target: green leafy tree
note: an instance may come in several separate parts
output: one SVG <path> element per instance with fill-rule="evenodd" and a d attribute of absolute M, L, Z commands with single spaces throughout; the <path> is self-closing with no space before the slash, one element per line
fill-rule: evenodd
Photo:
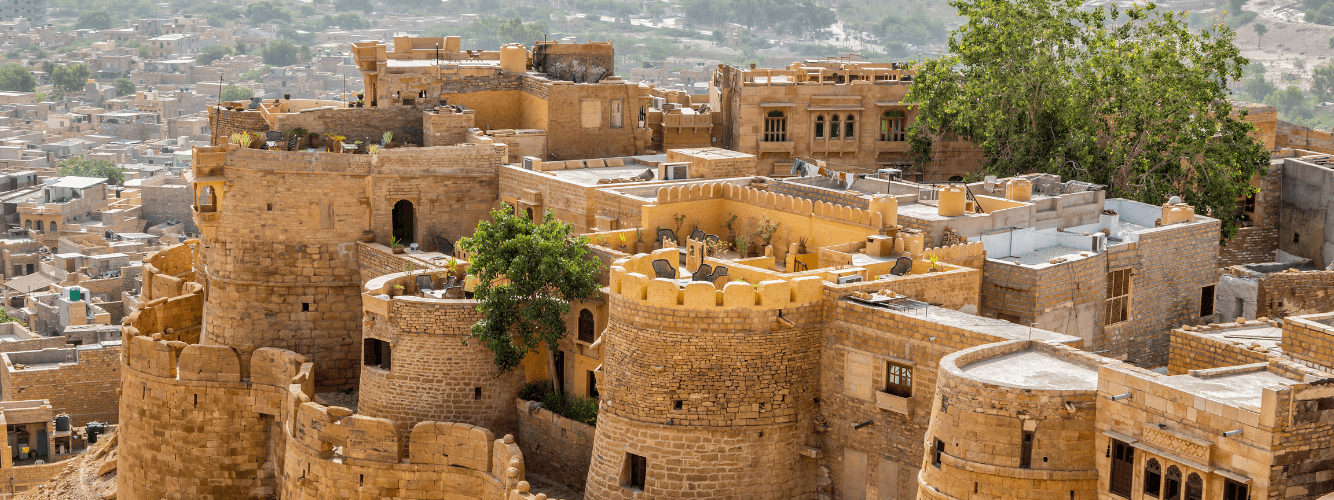
<path fill-rule="evenodd" d="M 230 47 L 217 45 L 203 48 L 196 54 L 196 62 L 200 65 L 208 65 L 215 61 L 232 54 L 234 50 Z"/>
<path fill-rule="evenodd" d="M 1229 8 L 1229 13 L 1234 16 L 1242 13 L 1242 7 L 1247 0 L 1228 0 Z"/>
<path fill-rule="evenodd" d="M 283 39 L 266 45 L 262 52 L 264 64 L 272 66 L 288 66 L 297 64 L 302 62 L 301 53 L 301 48 L 289 40 Z"/>
<path fill-rule="evenodd" d="M 220 99 L 225 102 L 238 101 L 248 101 L 254 96 L 254 92 L 251 88 L 238 86 L 229 84 L 222 89 Z"/>
<path fill-rule="evenodd" d="M 1264 102 L 1275 106 L 1281 115 L 1286 115 L 1296 113 L 1300 114 L 1302 107 L 1306 103 L 1307 95 L 1299 88 L 1290 84 L 1290 86 L 1272 93 Z"/>
<path fill-rule="evenodd" d="M 1223 221 L 1223 237 L 1230 238 L 1238 226 L 1230 217 L 1237 198 L 1253 191 L 1248 181 L 1268 164 L 1269 155 L 1261 143 L 1247 135 L 1255 127 L 1236 117 L 1228 100 L 1227 81 L 1239 79 L 1248 62 L 1233 43 L 1235 31 L 1219 24 L 1202 33 L 1189 29 L 1183 13 L 1161 11 L 1154 3 L 1122 10 L 1113 5 L 1082 9 L 1080 0 L 951 0 L 966 21 L 951 34 L 949 55 L 923 62 L 906 99 L 919 113 L 910 130 L 910 146 L 923 162 L 930 160 L 933 138 L 952 133 L 981 147 L 987 172 L 1000 176 L 1041 171 L 1108 186 L 1108 197 L 1122 197 L 1156 205 L 1177 194 L 1203 214 L 1217 214 Z"/>
<path fill-rule="evenodd" d="M 471 25 L 460 30 L 456 26 L 434 25 L 424 30 L 422 37 L 439 37 L 454 34 L 461 36 L 464 40 L 465 48 L 478 48 L 486 50 L 498 50 L 502 44 L 514 42 L 530 43 L 534 40 L 542 40 L 546 31 L 546 26 L 541 23 L 524 23 L 521 18 L 515 17 L 507 20 L 496 17 L 484 17 Z"/>
<path fill-rule="evenodd" d="M 1252 77 L 1248 78 L 1243 81 L 1242 89 L 1244 93 L 1256 102 L 1264 102 L 1268 96 L 1278 89 L 1273 83 L 1267 81 L 1262 74 L 1257 74 Z"/>
<path fill-rule="evenodd" d="M 104 30 L 113 27 L 113 21 L 109 13 L 106 9 L 98 9 L 86 11 L 80 14 L 75 26 L 78 29 L 87 29 Z"/>
<path fill-rule="evenodd" d="M 106 160 L 89 160 L 81 155 L 64 158 L 57 165 L 57 175 L 64 176 L 95 177 L 107 179 L 110 184 L 121 185 L 124 181 L 124 169 Z"/>
<path fill-rule="evenodd" d="M 278 20 L 291 22 L 291 15 L 284 9 L 280 5 L 269 0 L 261 0 L 261 1 L 249 4 L 245 9 L 245 15 L 249 20 L 252 25 L 271 22 Z"/>
<path fill-rule="evenodd" d="M 238 41 L 235 45 L 235 53 L 242 55 L 246 54 L 246 48 L 243 42 Z"/>
<path fill-rule="evenodd" d="M 90 74 L 89 68 L 85 64 L 81 64 L 68 65 L 55 67 L 51 75 L 52 82 L 56 89 L 60 90 L 66 93 L 73 93 L 83 90 Z"/>
<path fill-rule="evenodd" d="M 540 225 L 504 210 L 492 210 L 492 220 L 479 223 L 473 235 L 460 240 L 460 246 L 470 254 L 469 272 L 479 278 L 474 293 L 484 318 L 472 326 L 470 338 L 481 342 L 494 353 L 494 363 L 502 373 L 517 368 L 527 354 L 537 352 L 541 344 L 546 344 L 550 352 L 558 351 L 558 341 L 567 333 L 564 317 L 569 310 L 571 301 L 596 297 L 598 293 L 597 276 L 601 263 L 588 257 L 585 237 L 571 236 L 571 225 L 557 220 L 549 210 Z"/>
<path fill-rule="evenodd" d="M 1257 42 L 1257 48 L 1261 47 L 1263 36 L 1267 33 L 1268 29 L 1266 25 L 1256 22 L 1258 23 L 1253 24 L 1253 28 L 1258 37 Z"/>
<path fill-rule="evenodd" d="M 1311 93 L 1316 100 L 1322 102 L 1334 101 L 1334 64 L 1326 64 L 1313 68 L 1312 73 L 1312 78 Z"/>
<path fill-rule="evenodd" d="M 9 63 L 0 68 L 0 90 L 9 91 L 32 92 L 36 89 L 35 80 L 32 73 L 21 65 L 17 63 Z"/>
<path fill-rule="evenodd" d="M 112 82 L 118 96 L 129 96 L 135 94 L 137 88 L 131 80 L 124 78 L 120 78 Z"/>

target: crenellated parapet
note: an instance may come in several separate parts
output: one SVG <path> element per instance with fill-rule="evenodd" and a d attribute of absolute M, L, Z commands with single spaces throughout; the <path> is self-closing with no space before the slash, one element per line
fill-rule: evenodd
<path fill-rule="evenodd" d="M 661 256 L 659 251 L 654 254 L 639 254 L 626 259 L 616 261 L 611 268 L 609 290 L 611 294 L 618 295 L 633 301 L 642 302 L 659 307 L 675 307 L 683 309 L 717 309 L 741 307 L 759 310 L 771 310 L 806 305 L 821 300 L 823 289 L 823 280 L 816 276 L 804 276 L 789 280 L 773 279 L 751 283 L 736 281 L 730 282 L 720 288 L 713 283 L 705 281 L 680 282 L 662 278 L 653 278 L 652 261 Z M 675 255 L 676 249 L 668 249 L 671 254 Z"/>
<path fill-rule="evenodd" d="M 868 209 L 864 209 L 787 195 L 727 182 L 712 182 L 659 188 L 656 197 L 657 204 L 662 205 L 712 199 L 727 199 L 772 209 L 825 218 L 875 228 L 890 227 L 897 224 L 897 200 L 889 196 L 877 196 L 872 198 Z"/>

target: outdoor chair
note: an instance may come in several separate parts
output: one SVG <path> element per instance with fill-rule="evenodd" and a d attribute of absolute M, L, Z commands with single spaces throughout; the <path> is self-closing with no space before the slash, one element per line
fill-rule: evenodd
<path fill-rule="evenodd" d="M 657 229 L 657 243 L 662 244 L 665 239 L 669 239 L 675 241 L 679 244 L 679 242 L 676 237 L 674 231 L 670 229 Z"/>
<path fill-rule="evenodd" d="M 697 270 L 692 274 L 692 281 L 706 281 L 709 275 L 712 270 L 712 266 L 708 264 L 701 264 Z"/>
<path fill-rule="evenodd" d="M 425 274 L 420 274 L 415 277 L 415 282 L 420 292 L 426 295 L 431 295 L 434 290 L 434 284 L 430 276 Z"/>
<path fill-rule="evenodd" d="M 704 281 L 715 283 L 717 278 L 724 276 L 728 274 L 728 268 L 725 266 L 718 266 L 714 268 L 711 274 L 704 279 Z"/>
<path fill-rule="evenodd" d="M 799 261 L 794 261 L 794 272 L 808 271 L 808 265 L 803 262 Z"/>
<path fill-rule="evenodd" d="M 265 134 L 265 144 L 267 149 L 276 149 L 280 143 L 284 140 L 282 131 L 267 131 Z"/>
<path fill-rule="evenodd" d="M 652 266 L 658 278 L 677 279 L 677 272 L 675 268 L 671 266 L 670 261 L 663 259 L 657 259 L 652 261 Z"/>
<path fill-rule="evenodd" d="M 291 134 L 287 139 L 287 151 L 296 151 L 300 143 L 301 136 L 297 134 Z"/>
<path fill-rule="evenodd" d="M 698 241 L 704 240 L 706 233 L 701 229 L 697 229 L 691 233 L 690 239 Z"/>
<path fill-rule="evenodd" d="M 889 273 L 894 276 L 902 276 L 911 271 L 913 263 L 912 259 L 908 257 L 899 257 Z"/>

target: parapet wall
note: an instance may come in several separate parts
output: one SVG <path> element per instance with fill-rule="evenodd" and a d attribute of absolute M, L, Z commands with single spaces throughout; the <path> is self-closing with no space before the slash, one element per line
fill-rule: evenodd
<path fill-rule="evenodd" d="M 593 459 L 593 450 L 597 428 L 556 414 L 544 408 L 534 408 L 538 403 L 516 398 L 518 421 L 518 440 L 522 445 L 527 462 L 532 471 L 550 479 L 580 491 L 584 490 L 590 465 Z"/>
<path fill-rule="evenodd" d="M 348 493 L 393 499 L 534 498 L 517 492 L 524 477 L 523 456 L 510 436 L 498 441 L 488 430 L 464 424 L 423 422 L 413 427 L 403 452 L 392 422 L 313 402 L 312 364 L 292 351 L 264 348 L 247 355 L 225 346 L 190 345 L 138 336 L 130 339 L 124 363 L 120 476 L 118 480 L 120 499 L 275 497 L 298 499 L 344 498 Z"/>
<path fill-rule="evenodd" d="M 140 300 L 151 301 L 155 299 L 175 297 L 183 294 L 184 283 L 195 281 L 193 266 L 197 256 L 193 247 L 198 244 L 198 240 L 188 240 L 182 244 L 174 245 L 148 255 L 144 262 L 141 273 L 142 283 Z"/>
<path fill-rule="evenodd" d="M 891 197 L 874 198 L 866 209 L 814 200 L 723 182 L 713 182 L 658 188 L 656 199 L 658 205 L 721 198 L 730 199 L 774 209 L 814 215 L 878 229 L 897 224 L 897 201 Z"/>
<path fill-rule="evenodd" d="M 1249 322 L 1249 324 L 1222 324 L 1214 326 L 1177 328 L 1170 331 L 1169 340 L 1168 373 L 1175 375 L 1184 374 L 1194 370 L 1200 370 L 1267 362 L 1270 357 L 1267 350 L 1253 349 L 1249 347 L 1249 343 L 1240 343 L 1207 335 L 1211 331 L 1223 330 L 1231 326 L 1256 327 L 1259 322 Z"/>
<path fill-rule="evenodd" d="M 1334 329 L 1330 323 L 1334 322 L 1334 312 L 1315 315 L 1285 318 L 1283 323 L 1282 344 L 1284 353 L 1303 364 L 1320 370 L 1329 371 L 1334 364 Z"/>
<path fill-rule="evenodd" d="M 92 421 L 118 423 L 118 389 L 120 385 L 120 358 L 122 346 L 119 341 L 70 348 L 4 354 L 5 363 L 0 374 L 0 385 L 5 400 L 12 401 L 42 399 L 49 400 L 56 413 L 68 413 L 76 427 Z M 39 364 L 41 357 L 74 358 L 69 361 L 50 363 L 19 369 L 14 365 L 21 363 L 23 355 L 37 355 Z"/>
<path fill-rule="evenodd" d="M 1068 492 L 1076 499 L 1097 499 L 1097 474 L 1093 440 L 1085 438 L 1094 432 L 1097 388 L 1079 389 L 1013 387 L 972 379 L 961 369 L 967 365 L 1026 350 L 1037 351 L 1096 369 L 1099 364 L 1110 362 L 1068 347 L 1023 340 L 991 344 L 957 352 L 941 359 L 931 417 L 924 444 L 927 455 L 920 479 L 924 487 L 918 489 L 924 498 L 937 499 L 966 498 L 975 495 L 994 497 L 1036 499 L 1062 497 Z M 1022 441 L 1025 432 L 1032 432 L 1031 466 L 1021 467 Z M 939 466 L 933 464 L 936 438 L 944 443 Z"/>

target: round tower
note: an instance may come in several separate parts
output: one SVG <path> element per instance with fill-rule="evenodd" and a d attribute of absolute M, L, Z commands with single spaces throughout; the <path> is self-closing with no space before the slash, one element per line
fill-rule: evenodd
<path fill-rule="evenodd" d="M 515 432 L 514 400 L 525 379 L 523 370 L 516 370 L 497 376 L 492 352 L 478 341 L 462 342 L 470 332 L 470 326 L 482 318 L 475 300 L 426 298 L 406 295 L 386 298 L 394 286 L 403 286 L 406 291 L 415 290 L 417 276 L 432 278 L 436 288 L 442 288 L 444 280 L 434 273 L 394 273 L 369 281 L 365 287 L 363 344 L 358 409 L 359 414 L 391 420 L 404 445 L 415 424 L 425 421 L 449 421 L 481 426 L 500 434 Z"/>
<path fill-rule="evenodd" d="M 817 390 L 816 368 L 818 363 L 821 279 L 812 277 L 752 284 L 733 282 L 720 291 L 708 282 L 692 282 L 683 287 L 672 281 L 645 277 L 652 257 L 640 254 L 611 268 L 608 327 L 604 330 L 597 436 L 587 482 L 586 498 L 599 500 L 641 498 L 798 498 L 814 491 L 816 463 L 798 453 L 809 442 Z"/>
<path fill-rule="evenodd" d="M 1098 366 L 1113 361 L 1063 346 L 1024 340 L 985 345 L 954 353 L 941 359 L 930 421 L 925 438 L 926 454 L 919 478 L 919 498 L 924 500 L 983 499 L 989 498 L 1036 499 L 1064 498 L 1090 500 L 1098 498 L 1094 443 Z"/>

